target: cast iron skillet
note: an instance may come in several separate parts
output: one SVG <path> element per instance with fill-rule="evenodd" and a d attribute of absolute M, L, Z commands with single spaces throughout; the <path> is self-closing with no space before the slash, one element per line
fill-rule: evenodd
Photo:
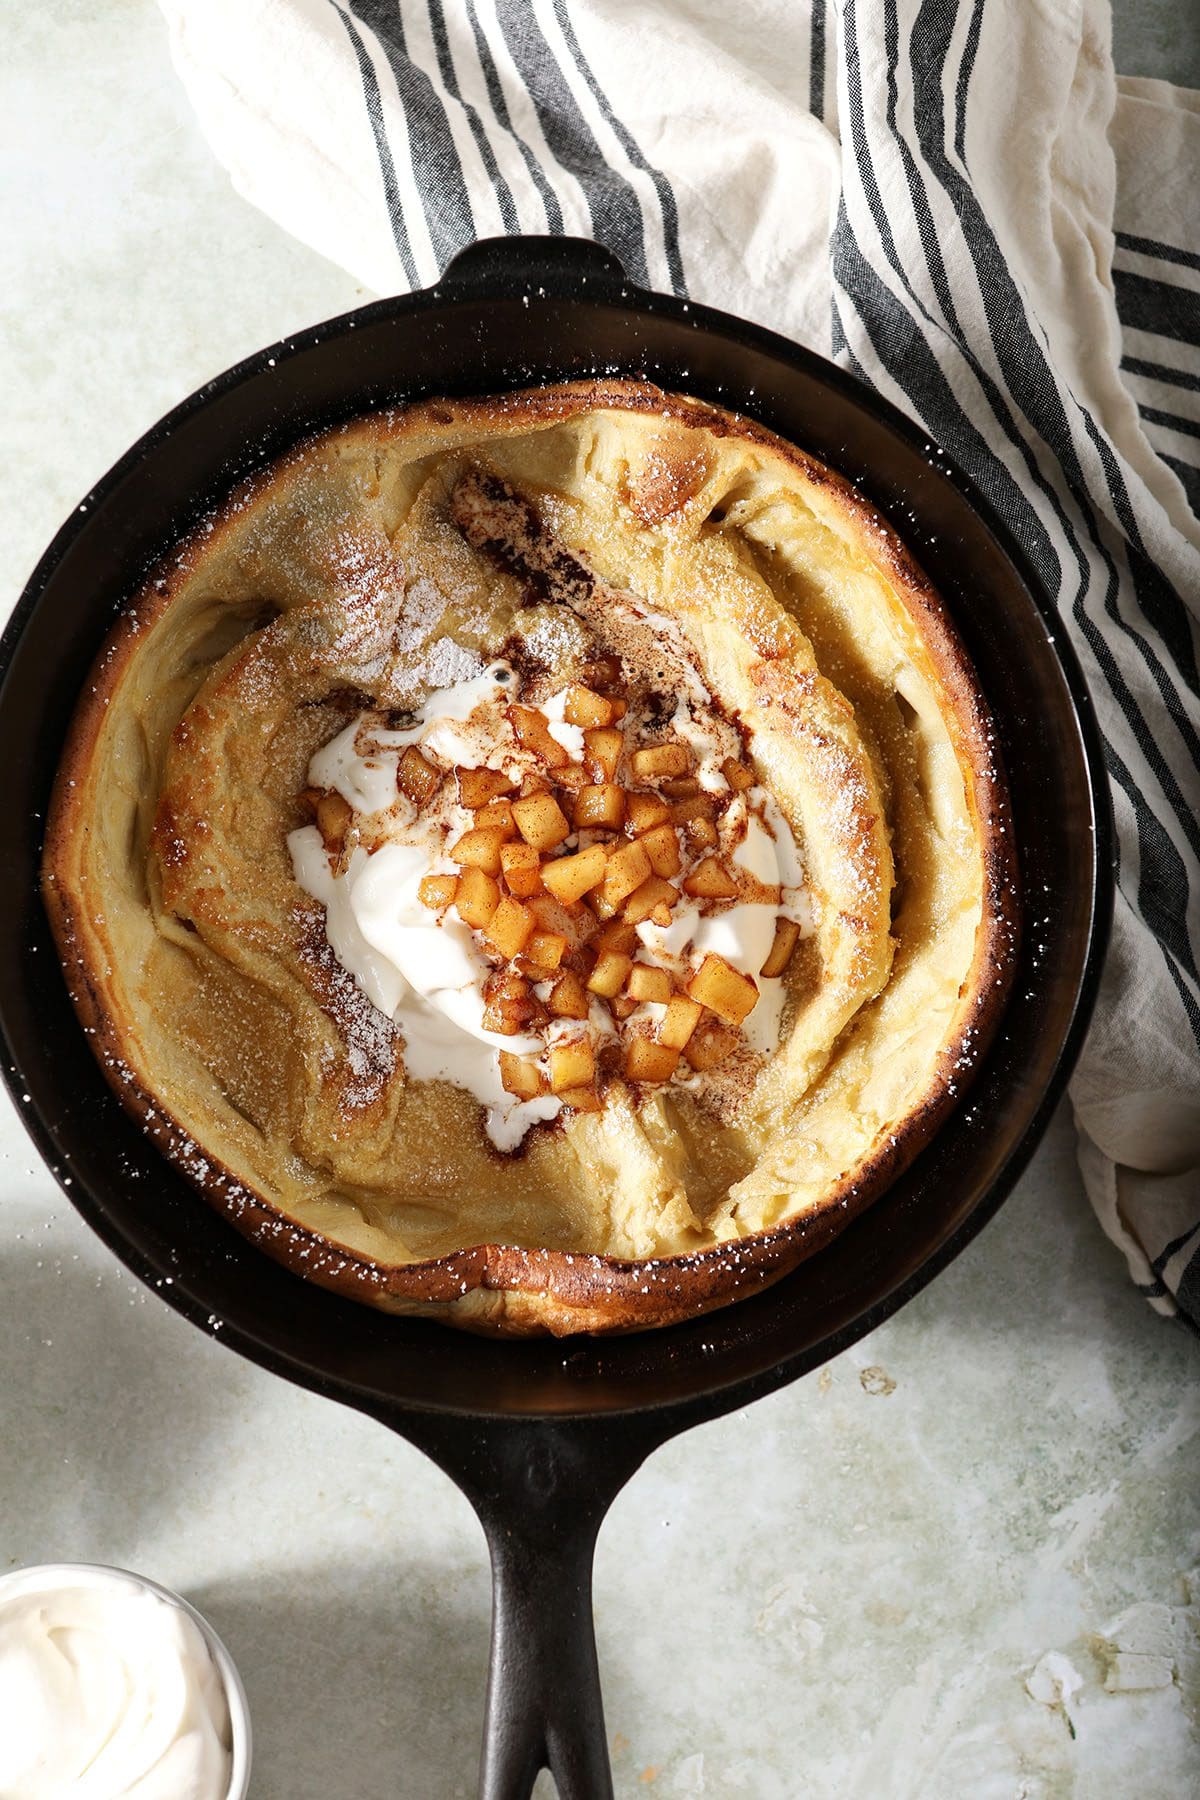
<path fill-rule="evenodd" d="M 1095 991 L 1111 903 L 1110 836 L 1100 750 L 1087 692 L 1049 601 L 973 486 L 893 408 L 814 354 L 726 315 L 631 287 L 613 256 L 583 240 L 528 239 L 482 242 L 458 257 L 435 289 L 365 307 L 252 357 L 184 402 L 123 457 L 61 530 L 33 576 L 0 643 L 0 757 L 9 792 L 0 814 L 0 1014 L 5 1072 L 26 1125 L 73 1203 L 126 1264 L 201 1328 L 277 1373 L 377 1417 L 429 1454 L 468 1494 L 488 1535 L 494 1578 L 491 1663 L 481 1777 L 483 1800 L 524 1800 L 545 1764 L 565 1800 L 611 1796 L 590 1604 L 593 1542 L 610 1500 L 651 1451 L 673 1434 L 798 1378 L 875 1327 L 940 1272 L 994 1213 L 1032 1153 L 1072 1065 Z M 75 698 L 111 618 L 151 562 L 238 478 L 306 433 L 383 404 L 435 393 L 479 393 L 614 370 L 745 410 L 843 472 L 890 516 L 946 598 L 994 710 L 1008 772 L 1026 896 L 1021 961 L 1004 1021 L 968 1097 L 906 1174 L 833 1244 L 776 1286 L 695 1323 L 622 1339 L 493 1343 L 426 1322 L 390 1318 L 298 1280 L 244 1240 L 167 1165 L 120 1107 L 95 1064 L 68 1000 L 36 889 L 47 792 Z"/>

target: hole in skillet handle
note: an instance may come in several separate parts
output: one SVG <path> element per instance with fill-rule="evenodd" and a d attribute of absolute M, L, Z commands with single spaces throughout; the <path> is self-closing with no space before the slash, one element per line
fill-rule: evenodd
<path fill-rule="evenodd" d="M 577 298 L 582 290 L 619 298 L 628 295 L 633 286 L 616 254 L 593 240 L 567 236 L 509 236 L 481 239 L 458 252 L 447 265 L 433 293 L 441 298 L 521 295 L 525 293 Z"/>

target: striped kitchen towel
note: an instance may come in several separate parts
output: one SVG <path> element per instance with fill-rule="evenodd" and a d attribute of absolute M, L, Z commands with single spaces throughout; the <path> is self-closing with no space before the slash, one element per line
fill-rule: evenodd
<path fill-rule="evenodd" d="M 1080 654 L 1103 727 L 1121 851 L 1114 935 L 1097 1015 L 1072 1088 L 1085 1180 L 1098 1213 L 1153 1305 L 1200 1323 L 1200 936 L 1200 524 L 1200 97 L 1153 82 L 1114 79 L 1106 0 L 958 0 L 426 0 L 162 0 L 177 66 L 209 138 L 244 196 L 380 294 L 431 283 L 454 252 L 477 236 L 545 231 L 594 236 L 615 250 L 632 278 L 737 312 L 829 353 L 921 423 L 971 474 L 1034 560 Z"/>

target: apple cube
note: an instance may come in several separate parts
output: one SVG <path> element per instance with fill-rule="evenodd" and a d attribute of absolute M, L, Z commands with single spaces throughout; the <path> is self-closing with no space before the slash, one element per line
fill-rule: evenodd
<path fill-rule="evenodd" d="M 737 885 L 727 870 L 717 858 L 709 856 L 705 858 L 683 882 L 683 891 L 694 898 L 721 900 L 734 898 L 737 893 Z"/>
<path fill-rule="evenodd" d="M 654 874 L 665 878 L 678 875 L 681 865 L 678 837 L 672 825 L 664 822 L 643 833 L 638 840 L 645 850 Z"/>
<path fill-rule="evenodd" d="M 545 851 L 557 847 L 570 835 L 571 826 L 554 797 L 548 793 L 537 793 L 511 803 L 512 815 L 517 829 L 526 843 L 538 851 Z"/>
<path fill-rule="evenodd" d="M 574 822 L 576 829 L 604 829 L 619 830 L 624 822 L 625 810 L 624 793 L 621 787 L 613 784 L 585 785 L 578 794 L 574 809 Z"/>
<path fill-rule="evenodd" d="M 553 770 L 566 766 L 570 759 L 566 750 L 552 735 L 546 717 L 538 710 L 514 704 L 507 709 L 509 720 L 520 743 L 535 754 Z"/>
<path fill-rule="evenodd" d="M 524 954 L 529 964 L 541 977 L 548 977 L 558 970 L 568 946 L 568 939 L 560 934 L 534 929 L 525 946 Z"/>
<path fill-rule="evenodd" d="M 609 912 L 615 912 L 622 904 L 652 873 L 650 859 L 640 840 L 635 839 L 615 850 L 608 856 L 602 890 L 602 899 Z"/>
<path fill-rule="evenodd" d="M 632 772 L 637 780 L 654 780 L 683 776 L 689 773 L 692 766 L 692 752 L 686 744 L 675 742 L 646 747 L 633 751 L 630 760 Z"/>
<path fill-rule="evenodd" d="M 504 878 L 510 892 L 519 899 L 529 898 L 541 891 L 541 859 L 537 850 L 526 842 L 511 842 L 504 844 L 501 850 L 501 866 Z"/>
<path fill-rule="evenodd" d="M 800 926 L 794 921 L 780 916 L 776 922 L 774 942 L 761 970 L 761 976 L 775 979 L 783 974 L 790 960 L 800 935 Z"/>
<path fill-rule="evenodd" d="M 651 874 L 628 898 L 623 909 L 623 916 L 627 923 L 635 926 L 649 919 L 665 927 L 671 923 L 671 909 L 679 898 L 679 890 L 663 878 Z"/>
<path fill-rule="evenodd" d="M 709 952 L 688 983 L 687 992 L 692 998 L 708 1008 L 728 1024 L 740 1025 L 757 1003 L 759 992 L 753 980 L 739 972 L 721 956 Z"/>
<path fill-rule="evenodd" d="M 463 867 L 475 867 L 494 878 L 501 873 L 501 851 L 505 841 L 503 833 L 495 829 L 475 827 L 465 832 L 448 851 L 452 861 Z"/>
<path fill-rule="evenodd" d="M 500 771 L 484 768 L 471 768 L 457 766 L 454 771 L 457 783 L 459 798 L 463 806 L 471 810 L 477 810 L 492 800 L 514 792 L 515 783 Z"/>
<path fill-rule="evenodd" d="M 496 880 L 479 867 L 467 866 L 459 879 L 455 899 L 455 905 L 461 919 L 472 929 L 484 931 L 500 901 L 500 890 Z"/>
<path fill-rule="evenodd" d="M 644 793 L 628 793 L 626 801 L 628 824 L 635 835 L 642 835 L 671 819 L 671 811 L 668 805 L 656 795 Z"/>
<path fill-rule="evenodd" d="M 584 728 L 598 728 L 610 726 L 614 715 L 612 702 L 583 685 L 574 682 L 567 687 L 564 705 L 564 718 L 567 723 Z"/>
<path fill-rule="evenodd" d="M 531 1059 L 500 1051 L 499 1058 L 501 1082 L 505 1091 L 521 1099 L 533 1099 L 546 1092 L 548 1084 L 545 1076 Z"/>
<path fill-rule="evenodd" d="M 353 818 L 353 809 L 341 794 L 335 791 L 320 793 L 315 805 L 316 822 L 327 854 L 338 854 L 342 849 L 346 832 Z"/>
<path fill-rule="evenodd" d="M 627 982 L 627 992 L 632 999 L 638 1002 L 648 1002 L 666 1005 L 671 1000 L 672 992 L 671 977 L 666 969 L 639 962 L 632 965 Z"/>
<path fill-rule="evenodd" d="M 588 1037 L 584 1036 L 553 1047 L 548 1056 L 551 1089 L 556 1095 L 572 1089 L 588 1086 L 595 1077 L 595 1062 L 592 1044 Z"/>
<path fill-rule="evenodd" d="M 594 1087 L 589 1085 L 581 1087 L 564 1090 L 559 1096 L 563 1106 L 579 1112 L 593 1113 L 602 1110 L 602 1102 Z"/>
<path fill-rule="evenodd" d="M 698 1002 L 683 994 L 676 994 L 668 1001 L 667 1010 L 658 1026 L 658 1037 L 660 1042 L 677 1050 L 683 1049 L 690 1041 L 701 1019 L 703 1008 Z"/>
<path fill-rule="evenodd" d="M 616 996 L 624 985 L 632 967 L 632 957 L 612 950 L 605 950 L 600 953 L 587 985 L 589 991 L 610 999 Z"/>
<path fill-rule="evenodd" d="M 623 737 L 620 730 L 613 728 L 584 730 L 585 760 L 591 773 L 598 782 L 612 782 L 615 778 L 623 747 Z"/>
<path fill-rule="evenodd" d="M 423 878 L 418 885 L 418 898 L 423 905 L 433 910 L 442 911 L 454 903 L 459 883 L 459 877 L 451 875 L 431 875 Z"/>
<path fill-rule="evenodd" d="M 681 1052 L 638 1032 L 632 1037 L 626 1049 L 624 1073 L 627 1080 L 659 1083 L 669 1080 L 676 1070 Z"/>
<path fill-rule="evenodd" d="M 735 759 L 730 757 L 724 759 L 721 765 L 722 772 L 730 788 L 736 792 L 745 791 L 755 785 L 755 774 Z"/>
<path fill-rule="evenodd" d="M 505 894 L 500 900 L 485 930 L 486 939 L 501 957 L 510 961 L 524 950 L 534 928 L 534 918 L 518 900 Z"/>
<path fill-rule="evenodd" d="M 581 978 L 572 971 L 566 971 L 558 977 L 551 992 L 547 1005 L 549 1013 L 556 1017 L 563 1017 L 585 1020 L 589 1015 L 589 1000 Z"/>
<path fill-rule="evenodd" d="M 397 769 L 397 780 L 399 788 L 418 806 L 427 804 L 443 780 L 443 770 L 427 760 L 415 745 L 408 745 L 400 757 Z"/>
<path fill-rule="evenodd" d="M 542 882 L 551 894 L 564 903 L 576 901 L 606 878 L 608 858 L 602 845 L 594 845 L 585 850 L 542 864 Z"/>

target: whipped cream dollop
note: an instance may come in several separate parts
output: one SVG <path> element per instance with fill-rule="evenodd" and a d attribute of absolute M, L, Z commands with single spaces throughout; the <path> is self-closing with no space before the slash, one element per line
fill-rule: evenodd
<path fill-rule="evenodd" d="M 224 1685 L 201 1632 L 189 1614 L 133 1581 L 114 1576 L 96 1583 L 72 1582 L 42 1588 L 33 1575 L 0 1583 L 0 1794 L 7 1800 L 228 1800 L 232 1766 L 230 1720 Z"/>
<path fill-rule="evenodd" d="M 520 1099 L 502 1086 L 500 1052 L 537 1058 L 553 1045 L 587 1032 L 594 1043 L 617 1035 L 606 1007 L 593 1002 L 587 1021 L 552 1019 L 538 1032 L 503 1034 L 487 1029 L 485 984 L 495 971 L 479 934 L 450 911 L 434 912 L 418 894 L 425 877 L 459 873 L 448 849 L 477 822 L 445 781 L 436 800 L 417 807 L 398 786 L 401 758 L 411 746 L 439 770 L 486 768 L 499 771 L 514 785 L 546 775 L 535 752 L 515 733 L 509 711 L 513 701 L 539 713 L 550 735 L 574 765 L 585 759 L 585 733 L 565 718 L 566 688 L 534 701 L 524 697 L 515 667 L 499 659 L 478 674 L 433 692 L 401 728 L 392 728 L 378 713 L 362 712 L 312 758 L 307 776 L 313 789 L 338 794 L 352 810 L 355 828 L 342 853 L 333 857 L 318 824 L 301 827 L 287 839 L 296 879 L 324 908 L 328 943 L 366 997 L 402 1030 L 408 1074 L 419 1080 L 446 1079 L 468 1090 L 486 1108 L 486 1131 L 499 1150 L 514 1150 L 533 1124 L 555 1118 L 564 1104 L 553 1092 Z M 639 961 L 663 967 L 682 980 L 712 952 L 758 983 L 761 998 L 743 1027 L 750 1048 L 765 1056 L 777 1048 L 786 994 L 782 980 L 760 978 L 780 917 L 794 920 L 805 934 L 813 929 L 813 911 L 791 830 L 773 797 L 759 785 L 733 796 L 719 764 L 729 753 L 729 737 L 704 712 L 711 698 L 697 680 L 678 698 L 669 729 L 691 748 L 701 792 L 724 797 L 715 852 L 752 879 L 763 899 L 718 906 L 680 896 L 668 927 L 647 921 L 637 927 Z M 585 848 L 604 834 L 579 830 L 562 845 L 563 854 Z M 664 1009 L 647 1005 L 632 1022 L 655 1021 Z M 549 995 L 549 982 L 534 989 L 540 1002 Z"/>

